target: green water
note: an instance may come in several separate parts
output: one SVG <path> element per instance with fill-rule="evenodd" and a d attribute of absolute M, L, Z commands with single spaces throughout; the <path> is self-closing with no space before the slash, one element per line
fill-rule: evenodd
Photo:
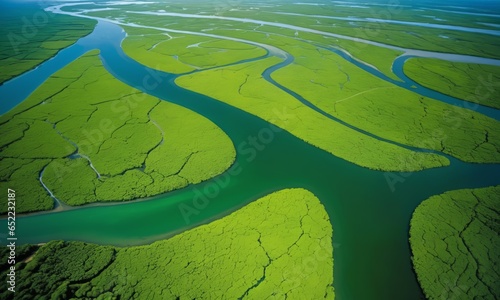
<path fill-rule="evenodd" d="M 223 216 L 260 197 L 283 188 L 300 187 L 310 190 L 322 201 L 330 217 L 334 230 L 334 285 L 337 299 L 421 299 L 422 295 L 411 266 L 408 231 L 411 214 L 419 203 L 430 196 L 454 189 L 480 187 L 498 184 L 498 166 L 466 164 L 453 159 L 450 167 L 429 170 L 405 175 L 405 181 L 396 185 L 393 192 L 386 180 L 385 173 L 363 168 L 333 156 L 298 139 L 285 131 L 274 132 L 269 123 L 242 111 L 205 96 L 179 88 L 173 82 L 175 76 L 151 70 L 126 57 L 119 46 L 122 36 L 114 26 L 108 24 L 109 38 L 97 45 L 106 68 L 119 79 L 150 94 L 181 105 L 205 116 L 222 128 L 229 136 L 238 150 L 237 160 L 231 169 L 212 180 L 148 200 L 112 205 L 95 205 L 57 213 L 46 213 L 18 218 L 17 234 L 20 243 L 38 243 L 58 239 L 83 241 L 124 246 L 149 243 Z M 143 79 L 152 74 L 162 83 L 150 90 L 142 86 Z M 259 133 L 267 139 L 257 149 L 248 145 L 248 137 L 257 137 Z M 187 207 L 195 211 L 188 217 L 182 213 Z M 0 220 L 0 226 L 5 229 L 5 220 Z M 207 198 L 200 200 L 201 193 Z"/>

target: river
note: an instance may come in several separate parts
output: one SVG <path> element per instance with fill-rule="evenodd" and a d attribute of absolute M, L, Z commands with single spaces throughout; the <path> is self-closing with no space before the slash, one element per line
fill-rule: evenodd
<path fill-rule="evenodd" d="M 285 131 L 274 134 L 263 150 L 257 151 L 253 159 L 239 150 L 233 168 L 214 179 L 154 198 L 119 204 L 97 204 L 55 213 L 51 212 L 18 217 L 17 235 L 20 243 L 38 243 L 58 239 L 83 241 L 124 246 L 149 243 L 221 217 L 267 194 L 284 188 L 301 187 L 310 190 L 320 199 L 330 216 L 334 232 L 334 286 L 337 299 L 420 299 L 422 294 L 412 268 L 408 232 L 411 214 L 421 201 L 433 195 L 454 189 L 483 187 L 499 184 L 500 165 L 470 164 L 453 159 L 450 166 L 406 174 L 404 181 L 391 188 L 386 179 L 386 173 L 363 168 L 327 153 L 302 141 Z M 118 25 L 100 21 L 90 39 L 89 48 L 99 48 L 100 57 L 108 71 L 120 80 L 149 94 L 190 109 L 210 119 L 226 133 L 237 147 L 271 125 L 259 118 L 209 97 L 180 88 L 174 82 L 176 75 L 155 71 L 136 62 L 124 54 L 120 45 L 125 33 Z M 198 211 L 187 219 L 181 214 L 180 205 L 186 205 Z M 213 194 L 205 198 L 206 206 L 196 208 L 192 202 L 201 198 L 200 194 Z M 143 80 L 153 77 L 163 84 L 144 87 Z M 37 86 L 35 82 L 26 86 L 33 90 Z M 7 220 L 2 219 L 0 225 L 3 229 Z"/>

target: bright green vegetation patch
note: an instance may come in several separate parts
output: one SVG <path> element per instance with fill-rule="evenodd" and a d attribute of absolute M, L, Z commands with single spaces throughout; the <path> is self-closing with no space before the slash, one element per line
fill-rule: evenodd
<path fill-rule="evenodd" d="M 14 8 L 7 5 L 0 10 L 0 68 L 2 71 L 0 74 L 0 84 L 35 67 L 44 61 L 52 57 L 60 50 L 67 47 L 75 42 L 79 38 L 89 34 L 93 29 L 96 22 L 93 20 L 62 15 L 53 14 L 35 6 L 23 4 Z"/>
<path fill-rule="evenodd" d="M 197 69 L 201 69 L 225 65 L 246 59 L 262 56 L 266 54 L 266 50 L 252 45 L 228 40 L 221 40 L 207 37 L 188 35 L 172 34 L 150 29 L 127 28 L 128 35 L 122 45 L 124 50 L 130 57 L 147 66 L 171 73 L 185 73 Z"/>
<path fill-rule="evenodd" d="M 437 59 L 413 58 L 407 61 L 404 66 L 404 70 L 406 75 L 415 81 L 426 87 L 451 96 L 471 102 L 496 108 L 500 108 L 500 90 L 498 82 L 500 82 L 500 67 L 496 66 L 450 62 Z"/>
<path fill-rule="evenodd" d="M 0 185 L 18 190 L 17 212 L 25 212 L 51 209 L 54 201 L 49 197 L 49 190 L 59 199 L 71 205 L 80 205 L 91 202 L 127 200 L 155 195 L 209 179 L 221 173 L 231 165 L 235 157 L 235 151 L 231 141 L 217 126 L 207 119 L 179 106 L 165 102 L 142 93 L 118 81 L 103 68 L 97 56 L 97 51 L 93 51 L 77 60 L 51 77 L 27 99 L 11 111 L 0 117 L 1 130 L 0 143 L 1 171 Z M 0 210 L 6 212 L 6 202 Z"/>
<path fill-rule="evenodd" d="M 500 274 L 499 270 L 500 258 L 498 250 L 500 246 L 500 186 L 480 189 L 451 191 L 425 200 L 415 211 L 411 220 L 410 241 L 413 254 L 413 263 L 420 283 L 426 295 L 430 299 L 497 299 L 500 294 Z"/>
<path fill-rule="evenodd" d="M 312 299 L 334 299 L 332 229 L 326 210 L 314 195 L 304 189 L 290 189 L 276 192 L 260 199 L 221 219 L 177 235 L 170 239 L 156 242 L 150 245 L 124 248 L 118 248 L 74 242 L 51 242 L 41 247 L 29 263 L 17 265 L 17 297 L 22 298 L 32 295 L 79 299 L 97 298 L 102 299 L 263 299 L 269 298 Z M 9 292 L 3 292 L 2 299 L 12 297 Z M 4 291 L 6 283 L 2 281 L 1 286 Z"/>
<path fill-rule="evenodd" d="M 212 32 L 216 30 L 224 30 L 247 33 L 251 31 L 282 32 L 292 32 L 283 34 L 293 37 L 296 30 L 282 29 L 273 25 L 273 29 L 258 24 L 226 20 L 187 18 L 136 14 L 129 11 L 152 11 L 165 10 L 169 12 L 175 12 L 210 15 L 222 15 L 226 17 L 281 23 L 372 41 L 406 48 L 498 58 L 498 46 L 500 42 L 500 37 L 486 34 L 399 24 L 386 23 L 373 20 L 369 22 L 354 22 L 347 20 L 329 19 L 328 16 L 334 17 L 385 18 L 391 20 L 405 20 L 414 22 L 443 24 L 448 25 L 452 24 L 468 27 L 480 27 L 493 29 L 476 23 L 481 22 L 497 23 L 495 18 L 467 16 L 434 11 L 422 12 L 415 12 L 411 8 L 374 6 L 369 9 L 361 9 L 341 7 L 328 3 L 315 7 L 304 5 L 294 5 L 289 3 L 285 5 L 261 5 L 258 10 L 253 7 L 254 3 L 246 3 L 241 2 L 234 6 L 230 5 L 207 5 L 198 1 L 190 3 L 185 3 L 172 4 L 167 7 L 163 4 L 155 4 L 124 7 L 109 11 L 92 12 L 90 15 L 112 19 L 125 18 L 127 22 L 182 30 Z M 275 12 L 310 14 L 309 16 L 297 16 L 281 14 Z M 444 19 L 440 22 L 425 16 L 431 15 Z M 297 35 L 300 39 L 305 32 L 297 31 Z M 317 14 L 328 18 L 322 18 L 313 15 Z M 316 36 L 322 37 L 323 33 Z"/>
<path fill-rule="evenodd" d="M 19 159 L 2 157 L 0 161 L 0 186 L 3 190 L 12 189 L 16 191 L 16 212 L 48 210 L 54 206 L 54 202 L 39 181 L 39 175 L 41 171 L 50 161 L 50 159 Z M 2 213 L 7 212 L 7 203 L 5 200 L 0 207 Z"/>
<path fill-rule="evenodd" d="M 300 48 L 294 48 L 290 50 L 296 59 L 293 64 L 278 70 L 272 74 L 273 79 L 299 94 L 322 110 L 350 124 L 381 137 L 407 145 L 440 151 L 454 156 L 464 161 L 481 163 L 500 162 L 500 123 L 481 114 L 418 95 L 389 83 L 349 63 L 333 52 L 304 45 Z"/>
<path fill-rule="evenodd" d="M 346 51 L 354 58 L 374 67 L 387 76 L 396 80 L 400 80 L 392 71 L 392 65 L 394 60 L 404 52 L 379 47 L 363 43 L 346 40 L 305 32 L 298 32 L 288 29 L 264 25 L 258 28 L 259 34 L 254 31 L 237 31 L 229 30 L 225 31 L 217 30 L 215 33 L 247 39 L 251 39 L 262 43 L 274 45 L 283 49 L 294 49 L 289 47 L 297 44 L 310 43 L 320 45 L 326 47 L 334 47 Z M 262 34 L 265 31 L 266 35 Z"/>
<path fill-rule="evenodd" d="M 395 80 L 400 80 L 392 71 L 392 65 L 394 60 L 403 53 L 398 51 L 392 50 L 371 45 L 367 44 L 360 43 L 347 40 L 338 40 L 336 43 L 337 46 L 346 51 L 354 57 L 372 66 L 373 66 L 385 75 Z"/>
<path fill-rule="evenodd" d="M 441 151 L 468 162 L 488 163 L 500 161 L 500 123 L 477 113 L 421 96 L 393 85 L 352 65 L 333 52 L 310 45 L 301 41 L 283 36 L 271 35 L 267 37 L 259 32 L 248 32 L 237 36 L 271 44 L 281 48 L 293 55 L 295 59 L 293 64 L 274 72 L 271 77 L 281 84 L 297 93 L 325 112 L 359 128 L 389 140 L 416 147 Z M 362 163 L 360 156 L 353 153 L 347 153 L 338 156 L 365 166 L 386 170 L 389 166 L 374 167 L 378 160 L 386 160 L 379 157 L 372 159 L 365 152 L 363 160 L 371 160 Z M 393 162 L 390 168 L 407 169 L 415 168 L 416 163 L 403 154 L 395 156 L 398 163 Z M 385 52 L 391 59 L 373 59 L 365 62 L 372 63 L 389 75 L 387 66 L 398 53 L 394 51 Z M 240 78 L 220 79 L 226 82 L 236 81 L 231 89 L 236 90 L 246 80 L 243 73 Z M 234 95 L 229 100 L 228 91 L 212 91 L 212 96 L 225 101 L 220 95 L 226 94 L 227 100 L 236 103 Z M 205 92 L 201 85 L 195 87 L 195 82 L 185 79 L 186 86 L 201 92 Z M 314 137 L 302 138 L 323 149 L 324 147 L 313 141 Z M 271 101 L 285 101 L 273 96 L 265 105 L 271 106 Z M 351 52 L 355 52 L 357 45 L 353 43 L 347 44 Z M 202 74 L 195 74 L 187 78 L 201 78 Z M 247 106 L 252 105 L 247 101 L 240 104 Z M 206 76 L 217 72 L 204 72 Z M 205 84 L 212 79 L 204 79 Z M 351 157 L 357 155 L 356 162 Z M 264 81 L 261 77 L 254 80 Z M 265 120 L 275 119 L 273 116 Z M 254 91 L 251 95 L 259 94 Z M 311 34 L 308 39 L 314 38 Z M 213 87 L 205 86 L 213 90 Z"/>
<path fill-rule="evenodd" d="M 374 21 L 370 22 L 360 22 L 345 20 L 322 18 L 316 18 L 313 16 L 299 16 L 285 15 L 270 13 L 263 13 L 259 11 L 248 11 L 236 10 L 224 15 L 227 16 L 288 24 L 306 28 L 363 39 L 410 49 L 417 49 L 441 52 L 498 58 L 498 46 L 500 42 L 500 37 L 493 35 L 436 28 L 432 28 L 408 25 L 386 23 Z M 334 16 L 338 14 L 334 11 L 329 12 L 325 10 L 319 15 Z M 351 16 L 359 17 L 356 12 L 352 12 Z M 303 6 L 295 12 L 301 13 Z M 387 16 L 387 10 L 381 14 Z M 371 13 L 368 8 L 365 12 Z M 297 34 L 300 38 L 301 31 Z M 425 20 L 424 23 L 432 23 Z M 469 22 L 465 26 L 470 27 Z M 369 17 L 373 19 L 373 15 Z"/>
<path fill-rule="evenodd" d="M 257 62 L 206 71 L 180 77 L 176 83 L 184 87 L 210 96 L 244 110 L 288 131 L 301 139 L 344 159 L 369 168 L 383 170 L 418 170 L 445 165 L 449 162 L 446 158 L 432 154 L 415 152 L 381 141 L 358 132 L 323 116 L 319 113 L 301 103 L 296 99 L 265 80 L 260 74 L 267 68 L 281 61 L 277 58 L 269 58 Z M 290 73 L 304 81 L 307 81 L 307 73 Z M 226 88 L 220 89 L 218 83 L 224 82 Z M 335 82 L 335 78 L 329 77 L 328 81 Z"/>

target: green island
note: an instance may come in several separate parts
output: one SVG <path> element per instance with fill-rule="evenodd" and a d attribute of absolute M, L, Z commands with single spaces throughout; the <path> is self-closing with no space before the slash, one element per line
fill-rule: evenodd
<path fill-rule="evenodd" d="M 0 96 L 15 108 L 0 102 L 0 188 L 9 199 L 0 204 L 0 257 L 15 256 L 15 262 L 0 260 L 0 273 L 5 280 L 15 266 L 15 282 L 0 281 L 0 299 L 356 299 L 368 300 L 499 299 L 500 231 L 500 101 L 499 80 L 500 10 L 487 3 L 451 4 L 404 0 L 397 2 L 307 0 L 301 1 L 118 1 L 27 3 L 6 0 L 0 4 Z M 52 58 L 62 64 L 31 82 L 22 75 Z M 27 96 L 2 84 L 13 78 L 32 93 Z M 62 52 L 81 38 L 77 59 Z M 148 79 L 154 79 L 160 88 L 149 88 Z M 15 243 L 15 251 L 3 246 Z M 463 100 L 455 102 L 444 94 Z"/>
<path fill-rule="evenodd" d="M 420 204 L 413 214 L 410 231 L 410 242 L 413 254 L 413 263 L 420 283 L 428 299 L 495 299 L 500 293 L 499 285 L 500 275 L 498 268 L 500 257 L 497 250 L 500 246 L 499 227 L 500 215 L 500 186 L 486 188 L 458 190 L 431 197 Z"/>
<path fill-rule="evenodd" d="M 390 19 L 393 17 L 397 20 L 411 19 L 413 23 L 417 17 L 423 23 L 427 23 L 431 20 L 405 7 L 392 7 L 374 6 L 369 9 L 358 9 L 351 7 L 342 9 L 325 1 L 319 1 L 318 5 L 265 5 L 256 9 L 250 9 L 245 5 L 241 5 L 247 9 L 237 9 L 238 5 L 219 12 L 216 16 L 229 17 L 285 24 L 291 24 L 298 27 L 374 41 L 397 47 L 495 58 L 499 56 L 497 50 L 500 39 L 499 35 L 494 35 L 437 28 L 404 25 L 387 23 L 369 18 Z M 211 33 L 219 33 L 223 30 L 225 36 L 254 33 L 259 31 L 268 32 L 268 25 L 259 26 L 258 22 L 254 23 L 219 19 L 196 19 L 182 18 L 182 22 L 174 16 L 141 15 L 145 11 L 152 12 L 165 10 L 165 5 L 161 3 L 152 3 L 144 7 L 132 5 L 126 8 L 132 14 L 127 14 L 128 19 L 153 26 L 164 27 L 180 30 L 205 31 Z M 463 26 L 481 28 L 485 28 L 476 22 L 498 22 L 496 17 L 462 15 L 458 18 L 449 13 L 441 13 L 434 11 L 428 13 L 438 19 L 446 15 L 446 25 Z M 198 1 L 191 3 L 178 3 L 174 1 L 168 8 L 168 12 L 188 14 L 197 14 L 205 8 L 205 14 L 209 15 L 216 7 L 212 3 L 202 4 Z M 307 36 L 309 32 L 272 26 L 272 30 L 288 36 L 300 38 Z M 89 13 L 89 15 L 111 19 L 118 19 L 124 16 L 112 11 L 99 11 Z M 334 18 L 352 18 L 353 14 L 359 19 L 368 18 L 362 22 L 338 19 Z M 291 13 L 300 15 L 290 15 L 285 13 Z"/>
<path fill-rule="evenodd" d="M 96 50 L 82 57 L 52 76 L 27 99 L 15 108 L 0 117 L 0 122 L 4 134 L 0 137 L 1 175 L 0 187 L 21 190 L 17 208 L 18 213 L 52 209 L 55 204 L 48 191 L 66 204 L 74 206 L 99 201 L 117 201 L 148 197 L 180 188 L 209 179 L 221 173 L 231 166 L 235 157 L 235 150 L 229 138 L 214 124 L 205 118 L 177 105 L 165 102 L 145 94 L 120 82 L 109 74 L 102 66 Z M 7 212 L 7 204 L 2 202 L 0 212 Z M 78 90 L 85 90 L 81 93 L 74 93 Z"/>
<path fill-rule="evenodd" d="M 500 67 L 487 65 L 471 64 L 451 62 L 435 59 L 412 58 L 405 63 L 404 68 L 405 74 L 410 78 L 422 85 L 429 88 L 454 97 L 475 103 L 496 108 L 500 108 L 500 89 L 498 88 L 500 79 Z"/>
<path fill-rule="evenodd" d="M 325 117 L 319 113 L 303 105 L 295 98 L 266 81 L 261 75 L 264 70 L 280 62 L 279 58 L 268 58 L 255 63 L 238 65 L 205 71 L 180 77 L 175 81 L 178 85 L 213 97 L 219 100 L 242 109 L 288 131 L 301 139 L 344 159 L 369 168 L 381 170 L 412 171 L 435 167 L 444 166 L 449 163 L 446 158 L 435 154 L 415 152 L 365 135 Z M 215 82 L 224 82 L 232 89 L 219 89 Z M 284 120 L 278 119 L 276 113 L 286 111 L 288 117 Z"/>
<path fill-rule="evenodd" d="M 395 80 L 400 80 L 392 71 L 392 64 L 395 59 L 403 53 L 402 51 L 398 51 L 374 46 L 357 42 L 345 40 L 336 40 L 335 43 L 337 47 L 348 52 L 355 58 L 361 60 L 361 61 L 374 67 L 385 75 Z M 316 34 L 311 39 L 312 41 L 319 40 Z"/>
<path fill-rule="evenodd" d="M 444 152 L 464 161 L 482 163 L 496 163 L 500 162 L 497 150 L 500 146 L 500 123 L 479 113 L 457 107 L 419 95 L 384 81 L 347 63 L 337 55 L 326 50 L 302 47 L 290 51 L 296 58 L 293 64 L 279 70 L 272 74 L 273 79 L 297 93 L 326 112 L 350 124 L 376 135 L 402 144 Z M 293 74 L 303 74 L 299 78 Z"/>
<path fill-rule="evenodd" d="M 53 241 L 39 247 L 20 248 L 19 258 L 24 260 L 16 265 L 20 287 L 15 299 L 23 299 L 32 295 L 50 295 L 51 299 L 211 299 L 219 298 L 242 299 L 292 298 L 334 299 L 333 282 L 333 263 L 332 228 L 327 214 L 323 206 L 313 194 L 303 189 L 288 189 L 275 192 L 255 201 L 225 217 L 179 234 L 167 240 L 158 241 L 149 245 L 121 248 L 76 242 Z M 12 293 L 6 292 L 6 282 L 2 280 L 2 299 L 12 299 Z"/>
<path fill-rule="evenodd" d="M 247 11 L 231 10 L 223 13 L 225 17 L 234 17 L 288 24 L 310 29 L 378 42 L 398 47 L 450 53 L 464 54 L 485 57 L 498 58 L 498 45 L 500 38 L 497 34 L 493 36 L 480 33 L 464 32 L 446 29 L 404 25 L 387 23 L 377 20 L 373 20 L 374 17 L 391 21 L 391 17 L 410 16 L 414 17 L 416 14 L 402 7 L 373 7 L 373 9 L 357 9 L 350 8 L 348 12 L 340 10 L 336 7 L 329 7 L 325 4 L 314 7 L 304 8 L 291 5 L 277 12 L 275 7 Z M 445 25 L 461 25 L 465 23 L 468 28 L 478 17 L 472 17 L 462 16 L 460 23 L 450 24 Z M 349 20 L 337 18 L 352 18 L 354 12 L 359 19 L 368 19 L 363 21 Z M 300 9 L 300 15 L 291 15 L 286 13 L 296 13 Z M 299 31 L 297 35 L 299 39 L 304 33 Z M 499 22 L 492 16 L 492 22 Z M 296 30 L 290 30 L 294 36 Z M 478 18 L 483 23 L 486 18 L 482 20 Z M 447 19 L 449 14 L 445 14 Z"/>
<path fill-rule="evenodd" d="M 127 27 L 127 36 L 122 45 L 126 53 L 132 58 L 145 65 L 150 66 L 156 69 L 175 74 L 185 73 L 200 69 L 209 68 L 225 65 L 242 60 L 254 58 L 262 56 L 267 53 L 264 49 L 244 43 L 199 36 L 174 34 L 164 33 L 157 30 Z"/>
<path fill-rule="evenodd" d="M 75 18 L 68 16 L 55 14 L 47 12 L 40 8 L 25 4 L 20 7 L 13 7 L 6 5 L 0 9 L 0 17 L 2 20 L 2 26 L 0 26 L 0 67 L 2 71 L 0 74 L 0 84 L 23 73 L 32 69 L 55 55 L 58 51 L 67 47 L 76 42 L 76 40 L 91 33 L 96 23 L 95 20 L 80 18 Z"/>
<path fill-rule="evenodd" d="M 497 151 L 499 138 L 495 136 L 500 130 L 500 124 L 496 121 L 477 113 L 421 96 L 386 82 L 346 62 L 334 53 L 282 35 L 266 35 L 256 32 L 231 34 L 238 38 L 251 38 L 256 41 L 271 44 L 287 51 L 295 57 L 294 63 L 273 73 L 272 78 L 300 95 L 327 113 L 370 133 L 395 142 L 416 147 L 444 152 L 467 162 L 494 163 L 499 162 Z M 306 116 L 301 115 L 285 124 L 276 120 L 272 112 L 277 109 L 298 112 L 297 106 L 303 110 L 309 110 L 292 97 L 283 93 L 265 81 L 260 75 L 267 67 L 257 68 L 259 64 L 264 64 L 265 60 L 244 64 L 247 68 L 242 68 L 237 65 L 197 72 L 180 78 L 176 82 L 181 86 L 203 93 L 252 113 L 286 130 L 308 142 L 343 158 L 369 168 L 392 171 L 411 171 L 447 165 L 447 159 L 439 156 L 412 152 L 359 134 L 359 138 L 363 140 L 363 147 L 381 149 L 391 157 L 398 157 L 395 161 L 380 155 L 374 158 L 366 155 L 374 151 L 351 151 L 360 147 L 356 140 L 357 133 L 314 112 L 305 112 Z M 361 57 L 366 57 L 371 48 L 379 49 L 381 55 L 373 55 L 371 60 L 363 59 L 368 63 L 372 63 L 386 75 L 393 76 L 388 63 L 398 56 L 398 52 L 369 45 L 360 46 L 351 41 L 342 41 L 341 48 L 367 49 Z M 324 136 L 314 137 L 315 127 L 338 128 L 334 132 L 341 136 L 348 136 L 353 146 L 347 143 L 331 145 Z M 172 39 L 165 40 L 165 34 L 157 32 L 145 46 L 126 41 L 135 36 L 127 37 L 123 45 L 126 52 L 143 51 L 163 40 L 167 45 Z M 231 89 L 216 89 L 216 82 L 222 81 L 232 85 Z M 148 56 L 142 55 L 140 61 L 153 68 L 158 67 L 148 61 Z M 280 62 L 276 59 L 268 58 L 267 68 Z M 176 52 L 182 53 L 186 47 L 184 42 Z M 262 101 L 261 112 L 254 104 L 258 101 Z M 244 94 L 249 87 L 255 95 Z M 168 51 L 176 51 L 175 45 Z M 242 57 L 235 57 L 232 61 L 237 61 Z M 314 39 L 313 35 L 309 33 L 309 39 Z M 258 85 L 260 89 L 250 88 Z"/>

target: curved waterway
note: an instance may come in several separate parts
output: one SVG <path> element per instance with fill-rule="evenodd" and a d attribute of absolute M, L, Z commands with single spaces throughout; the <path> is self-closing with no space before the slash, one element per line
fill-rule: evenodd
<path fill-rule="evenodd" d="M 312 18 L 340 20 L 344 21 L 365 22 L 380 23 L 393 24 L 413 26 L 429 28 L 447 30 L 458 31 L 472 33 L 488 34 L 489 35 L 500 36 L 500 31 L 496 30 L 468 27 L 452 25 L 438 24 L 431 23 L 413 22 L 395 20 L 374 18 L 343 17 L 339 17 L 319 15 L 314 15 L 294 13 L 278 12 L 274 14 L 304 17 Z"/>
<path fill-rule="evenodd" d="M 429 58 L 438 58 L 446 60 L 450 60 L 460 62 L 466 62 L 482 64 L 486 64 L 500 66 L 500 60 L 467 55 L 455 54 L 413 49 L 406 48 L 350 36 L 324 31 L 278 22 L 272 22 L 254 19 L 229 17 L 209 15 L 203 15 L 179 13 L 142 11 L 129 11 L 126 13 L 159 16 L 164 16 L 197 19 L 207 19 L 231 21 L 236 22 L 256 24 L 261 26 L 265 25 L 293 30 L 297 32 L 305 32 L 357 42 L 375 46 L 387 49 L 405 52 L 405 54 Z M 71 13 L 61 12 L 67 14 L 73 14 Z"/>
<path fill-rule="evenodd" d="M 83 241 L 124 246 L 149 243 L 225 215 L 267 194 L 284 188 L 301 187 L 310 190 L 321 200 L 329 215 L 334 229 L 334 285 L 337 299 L 422 299 L 422 294 L 411 265 L 408 230 L 411 214 L 421 201 L 433 195 L 454 189 L 483 187 L 499 184 L 498 174 L 500 165 L 467 164 L 453 159 L 451 166 L 407 174 L 393 174 L 405 179 L 391 188 L 387 181 L 386 173 L 363 168 L 336 157 L 304 142 L 285 131 L 277 132 L 251 156 L 239 146 L 265 130 L 269 132 L 270 124 L 250 114 L 211 98 L 179 87 L 174 82 L 177 76 L 153 70 L 138 63 L 125 55 L 119 45 L 125 33 L 115 24 L 100 22 L 95 30 L 104 32 L 107 38 L 97 41 L 96 46 L 101 52 L 100 57 L 108 71 L 124 83 L 167 101 L 181 105 L 206 117 L 223 129 L 238 149 L 237 161 L 227 172 L 211 180 L 151 199 L 114 205 L 93 205 L 56 213 L 48 213 L 19 217 L 16 231 L 20 243 L 39 243 L 58 239 Z M 181 213 L 180 205 L 191 207 L 195 212 L 187 217 Z M 6 226 L 6 219 L 0 221 L 0 226 Z"/>
<path fill-rule="evenodd" d="M 337 54 L 354 65 L 392 84 L 423 96 L 444 102 L 454 106 L 472 110 L 485 115 L 496 120 L 500 120 L 500 110 L 477 103 L 473 103 L 447 95 L 425 87 L 409 78 L 404 72 L 404 64 L 408 59 L 421 57 L 417 55 L 409 55 L 407 54 L 399 56 L 393 63 L 392 72 L 403 81 L 394 80 L 373 67 L 357 60 L 346 52 L 335 48 L 324 48 Z M 475 62 L 475 57 L 471 56 L 454 55 L 445 55 L 437 53 L 434 58 L 465 63 L 486 63 L 480 58 Z"/>

